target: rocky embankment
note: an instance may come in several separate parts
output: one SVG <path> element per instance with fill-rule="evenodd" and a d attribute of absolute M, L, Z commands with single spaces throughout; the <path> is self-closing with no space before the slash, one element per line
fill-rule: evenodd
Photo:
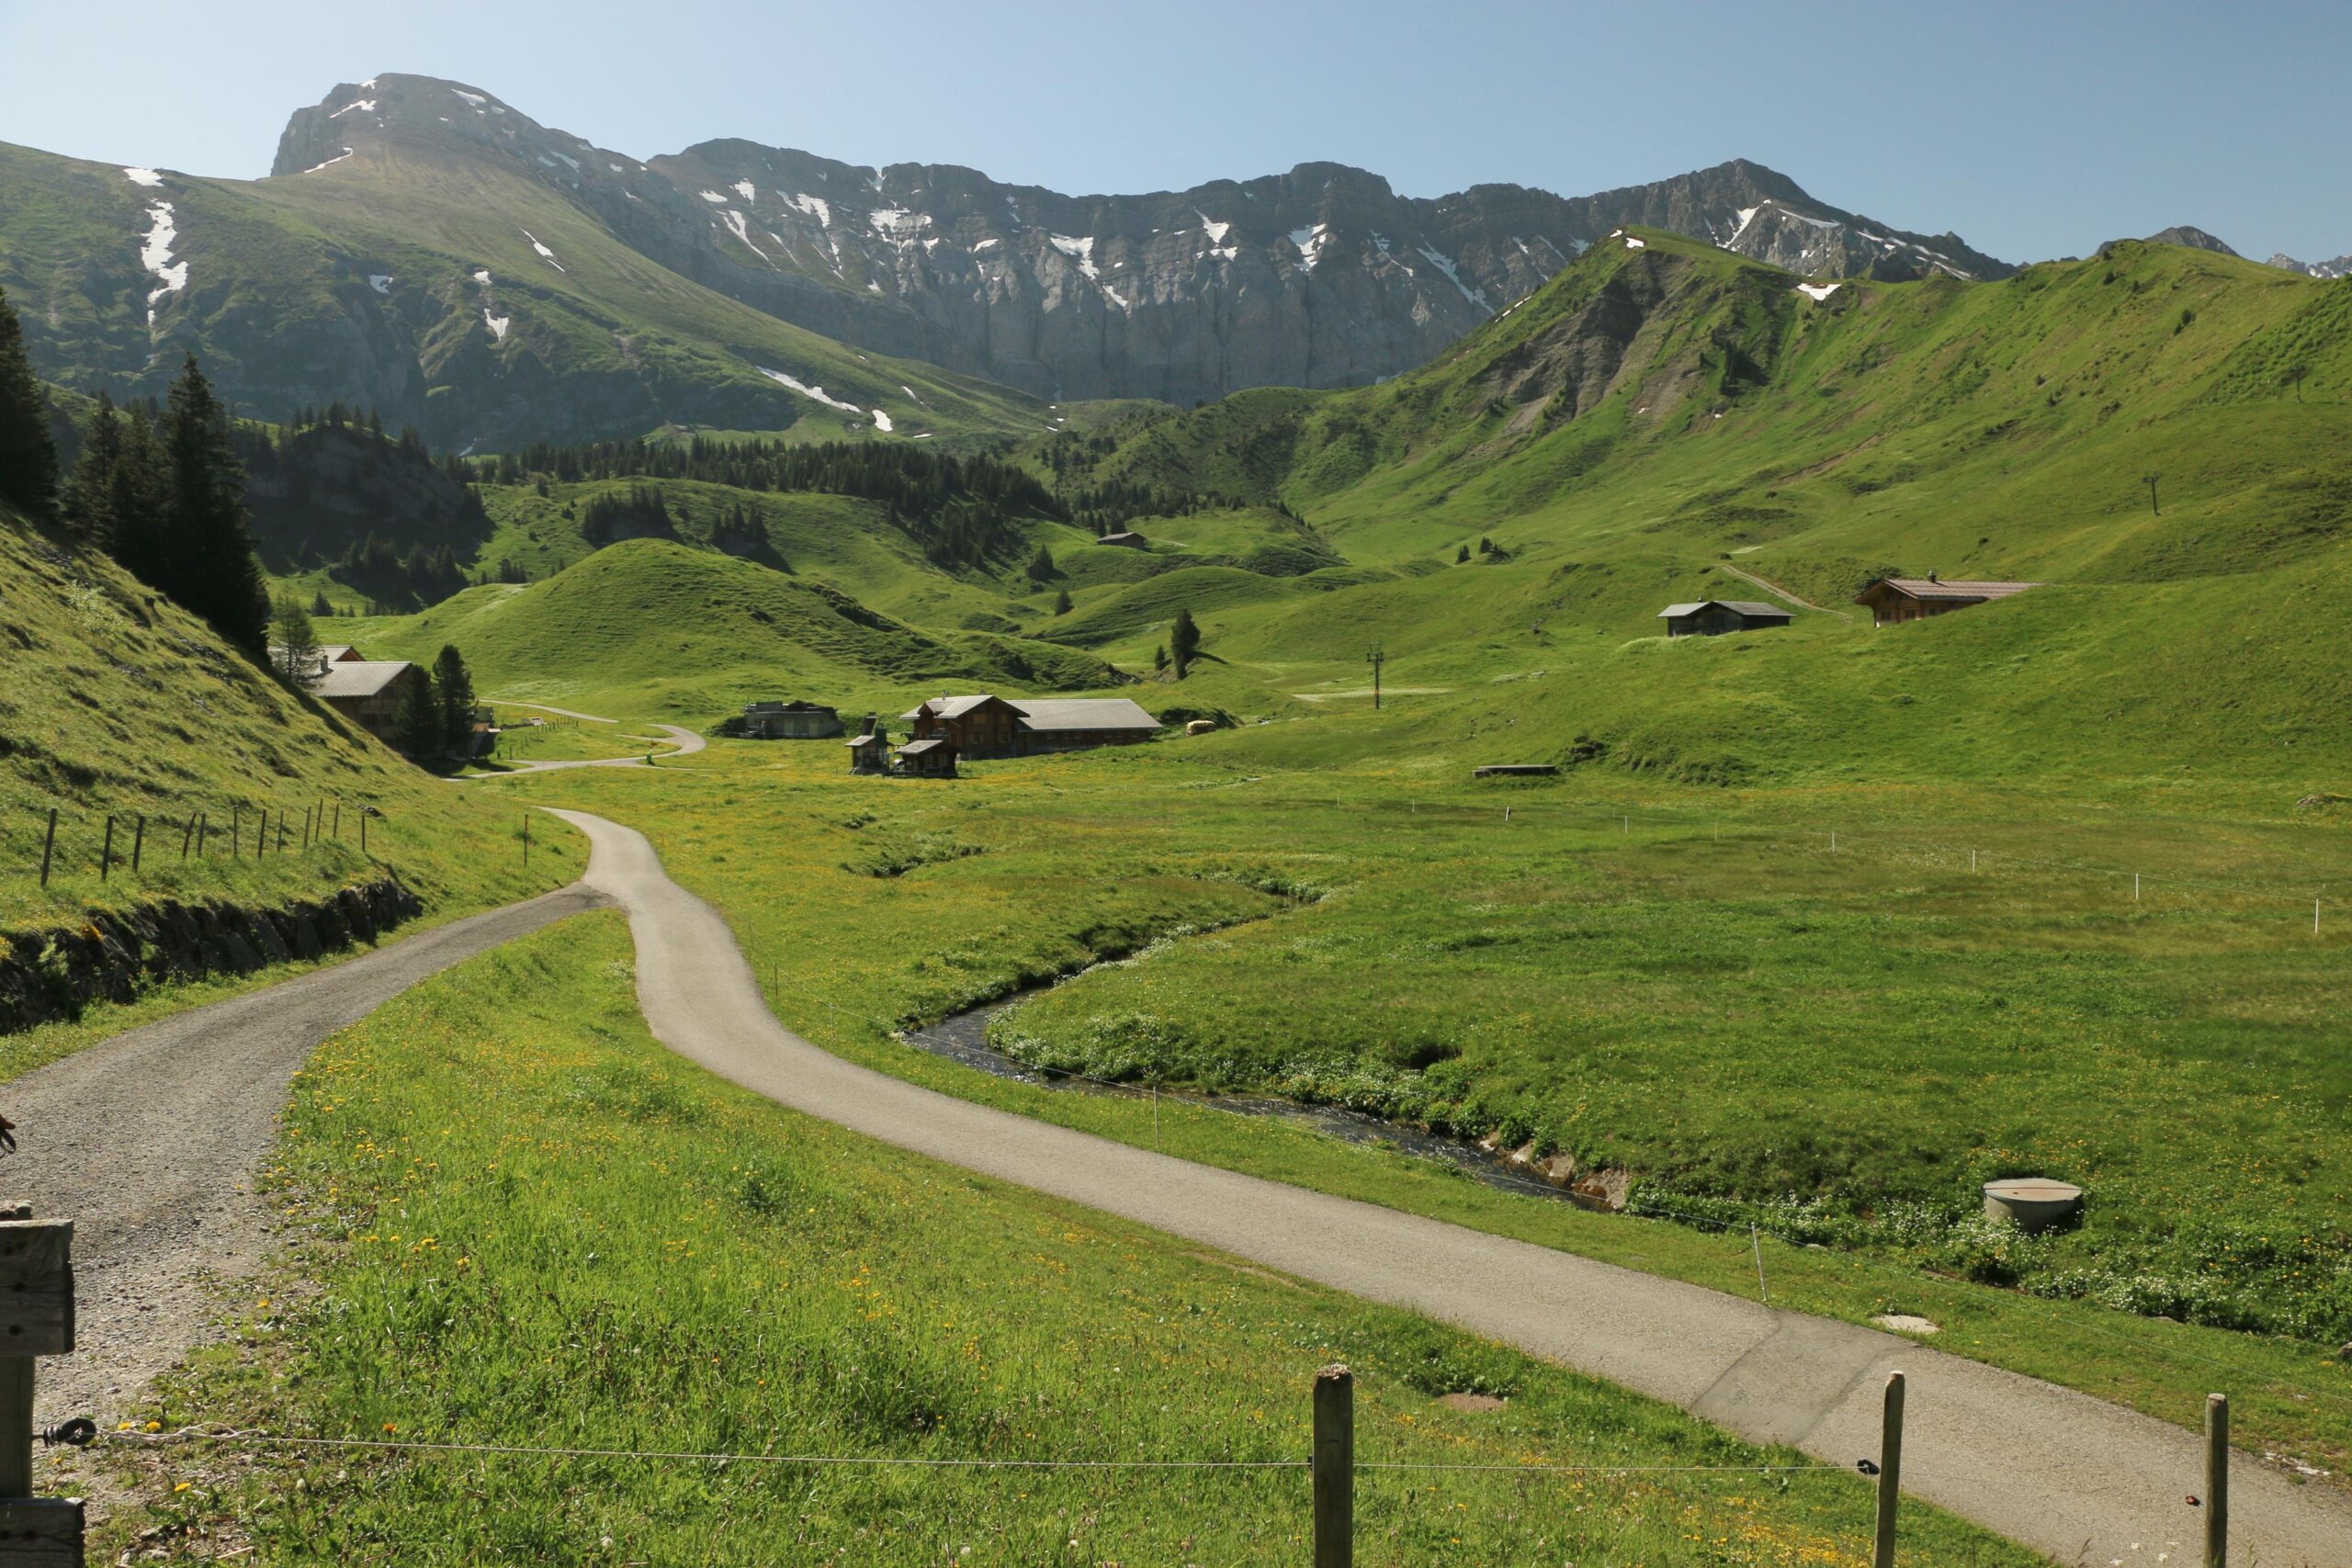
<path fill-rule="evenodd" d="M 96 1002 L 127 1002 L 164 984 L 254 971 L 273 964 L 319 957 L 375 938 L 421 912 L 422 903 L 396 876 L 389 875 L 345 888 L 327 899 L 298 901 L 277 908 L 251 909 L 226 903 L 187 905 L 171 899 L 121 912 L 93 912 L 85 924 L 0 931 L 0 1035 L 77 1016 Z"/>

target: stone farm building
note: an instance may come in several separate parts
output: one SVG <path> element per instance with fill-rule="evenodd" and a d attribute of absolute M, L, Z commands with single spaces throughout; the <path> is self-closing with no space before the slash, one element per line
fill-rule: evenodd
<path fill-rule="evenodd" d="M 1974 580 L 1943 580 L 1931 571 L 1926 578 L 1886 577 L 1871 584 L 1856 597 L 1855 603 L 1868 606 L 1872 611 L 1874 626 L 1883 626 L 1923 619 L 2013 595 L 2039 585 L 2035 582 Z"/>
<path fill-rule="evenodd" d="M 1792 612 L 1760 602 L 1708 601 L 1670 604 L 1658 615 L 1668 622 L 1668 637 L 1707 636 L 1786 626 L 1792 619 Z"/>
<path fill-rule="evenodd" d="M 787 702 L 767 701 L 752 703 L 744 707 L 741 721 L 741 734 L 750 739 L 825 739 L 842 735 L 843 727 L 835 708 L 798 700 Z"/>
<path fill-rule="evenodd" d="M 943 738 L 952 742 L 958 755 L 967 760 L 1023 756 L 1136 742 L 1151 739 L 1162 728 L 1158 720 L 1130 699 L 1005 699 L 988 694 L 935 697 L 906 714 L 914 739 Z"/>

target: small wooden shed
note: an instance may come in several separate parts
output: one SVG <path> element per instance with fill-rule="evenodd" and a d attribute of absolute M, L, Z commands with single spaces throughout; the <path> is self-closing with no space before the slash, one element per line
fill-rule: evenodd
<path fill-rule="evenodd" d="M 890 768 L 887 728 L 878 724 L 876 715 L 870 713 L 865 716 L 862 731 L 846 743 L 852 774 L 878 775 L 887 774 Z"/>
<path fill-rule="evenodd" d="M 1932 571 L 1925 578 L 1886 577 L 1871 584 L 1857 595 L 1855 602 L 1871 608 L 1874 626 L 1902 624 L 2015 595 L 2039 584 L 2034 582 L 1985 580 L 1943 580 Z"/>
<path fill-rule="evenodd" d="M 742 709 L 741 734 L 750 739 L 821 739 L 841 735 L 843 726 L 834 707 L 799 700 L 753 702 Z"/>
<path fill-rule="evenodd" d="M 945 735 L 932 735 L 910 739 L 898 749 L 894 773 L 906 777 L 951 778 L 956 777 L 957 750 L 955 741 Z"/>
<path fill-rule="evenodd" d="M 1792 622 L 1792 613 L 1778 606 L 1758 602 L 1731 601 L 1708 601 L 1670 604 L 1659 613 L 1659 618 L 1668 621 L 1668 637 L 1713 636 L 1752 630 L 1784 627 Z"/>

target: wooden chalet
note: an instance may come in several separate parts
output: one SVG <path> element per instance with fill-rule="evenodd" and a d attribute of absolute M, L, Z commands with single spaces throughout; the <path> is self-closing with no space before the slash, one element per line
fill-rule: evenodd
<path fill-rule="evenodd" d="M 1855 603 L 1870 607 L 1876 627 L 1905 623 L 2011 596 L 2041 584 L 2035 582 L 1981 580 L 1943 580 L 1932 571 L 1924 578 L 1887 577 L 1874 582 L 1856 596 Z"/>
<path fill-rule="evenodd" d="M 1139 532 L 1128 531 L 1120 531 L 1099 536 L 1094 542 L 1100 545 L 1142 549 L 1148 547 L 1148 538 Z"/>
<path fill-rule="evenodd" d="M 409 690 L 428 679 L 423 668 L 407 661 L 344 660 L 328 663 L 309 688 L 311 694 L 388 745 L 396 746 L 400 709 Z"/>
<path fill-rule="evenodd" d="M 1158 720 L 1128 698 L 1006 700 L 988 694 L 933 698 L 904 715 L 915 739 L 938 737 L 953 740 L 959 755 L 970 760 L 1032 755 L 1151 739 L 1162 728 Z"/>
<path fill-rule="evenodd" d="M 1658 617 L 1667 621 L 1668 637 L 1709 636 L 1787 626 L 1793 620 L 1791 611 L 1761 602 L 1724 601 L 1672 604 L 1660 612 Z"/>

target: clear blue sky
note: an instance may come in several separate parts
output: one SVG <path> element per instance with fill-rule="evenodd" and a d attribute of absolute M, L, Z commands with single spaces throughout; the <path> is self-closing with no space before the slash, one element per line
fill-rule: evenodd
<path fill-rule="evenodd" d="M 1509 180 L 1575 196 L 1746 155 L 1789 174 L 1822 199 L 1911 229 L 1954 229 L 1981 248 L 2014 261 L 2086 252 L 2104 239 L 2196 222 L 2258 258 L 2280 249 L 2308 260 L 2352 253 L 2352 168 L 2343 119 L 2352 4 L 2035 1 L 2030 4 L 1643 3 L 1396 0 L 853 0 L 667 4 L 225 0 L 209 5 L 0 0 L 0 140 L 96 158 L 243 177 L 265 173 L 288 112 L 383 70 L 435 74 L 478 85 L 540 120 L 639 157 L 727 135 L 800 148 L 854 163 L 947 162 L 1076 193 L 1146 190 L 1272 172 L 1315 158 L 1364 165 L 1416 196 Z"/>

